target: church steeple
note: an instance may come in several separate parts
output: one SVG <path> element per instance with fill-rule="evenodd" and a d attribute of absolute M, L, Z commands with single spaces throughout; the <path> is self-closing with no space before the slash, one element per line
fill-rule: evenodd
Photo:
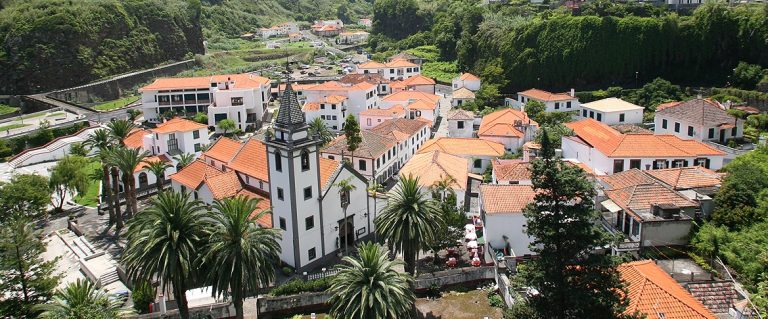
<path fill-rule="evenodd" d="M 276 126 L 284 128 L 292 128 L 304 125 L 305 123 L 305 115 L 298 100 L 296 93 L 293 89 L 289 78 L 286 82 L 286 87 L 282 94 L 277 118 L 275 122 Z"/>

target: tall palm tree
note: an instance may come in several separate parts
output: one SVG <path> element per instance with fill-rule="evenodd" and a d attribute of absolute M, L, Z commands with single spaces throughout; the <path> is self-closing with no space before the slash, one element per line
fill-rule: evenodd
<path fill-rule="evenodd" d="M 77 279 L 77 281 L 69 284 L 64 288 L 55 292 L 52 303 L 40 305 L 34 308 L 41 312 L 38 318 L 88 318 L 103 319 L 123 317 L 131 313 L 130 311 L 121 307 L 121 301 L 117 298 L 103 292 L 88 280 L 83 280 Z"/>
<path fill-rule="evenodd" d="M 344 244 L 345 255 L 348 255 L 348 239 L 346 235 L 350 229 L 347 229 L 347 209 L 351 200 L 350 196 L 350 192 L 358 188 L 351 181 L 351 177 L 348 178 L 341 180 L 334 185 L 338 188 L 338 192 L 340 196 L 341 200 L 341 205 L 343 209 L 344 216 L 344 220 L 343 224 L 345 233 Z"/>
<path fill-rule="evenodd" d="M 125 146 L 124 139 L 128 137 L 131 132 L 136 127 L 134 123 L 128 120 L 115 120 L 107 124 L 107 127 L 114 140 L 120 145 Z"/>
<path fill-rule="evenodd" d="M 138 206 L 134 173 L 135 169 L 139 166 L 148 154 L 147 152 L 140 149 L 136 149 L 121 147 L 113 148 L 109 153 L 108 160 L 109 163 L 121 171 L 125 197 L 127 214 L 130 217 L 137 212 Z"/>
<path fill-rule="evenodd" d="M 115 197 L 111 188 L 110 181 L 110 169 L 106 159 L 108 152 L 114 145 L 114 139 L 108 130 L 104 129 L 100 129 L 93 132 L 83 144 L 90 149 L 95 149 L 102 164 L 101 166 L 102 172 L 102 198 L 107 197 L 109 213 L 109 225 L 110 227 L 116 222 L 115 206 L 119 206 L 119 202 L 115 203 Z"/>
<path fill-rule="evenodd" d="M 419 251 L 429 249 L 428 244 L 434 241 L 439 231 L 446 226 L 438 204 L 428 192 L 422 192 L 418 182 L 418 177 L 409 176 L 402 179 L 388 194 L 388 204 L 377 217 L 375 221 L 376 229 L 391 242 L 396 252 L 402 252 L 405 260 L 405 270 L 412 275 L 415 274 L 416 256 Z"/>
<path fill-rule="evenodd" d="M 330 142 L 334 138 L 333 134 L 328 128 L 325 123 L 322 119 L 318 117 L 309 123 L 309 129 L 310 135 L 317 135 L 323 146 Z"/>
<path fill-rule="evenodd" d="M 196 280 L 196 265 L 195 260 L 199 253 L 199 247 L 203 246 L 205 234 L 204 229 L 206 213 L 201 202 L 189 199 L 189 194 L 166 190 L 153 199 L 150 207 L 140 214 L 129 223 L 127 233 L 128 243 L 121 261 L 126 267 L 127 275 L 135 282 L 157 278 L 161 280 L 163 290 L 167 290 L 169 283 L 173 288 L 173 294 L 178 305 L 181 319 L 189 319 L 188 303 L 185 294 L 190 282 Z"/>
<path fill-rule="evenodd" d="M 255 222 L 259 217 L 268 213 L 266 209 L 253 218 L 249 216 L 256 210 L 260 199 L 250 199 L 242 195 L 237 197 L 218 200 L 213 203 L 213 214 L 211 223 L 208 228 L 208 243 L 205 247 L 204 263 L 209 265 L 213 268 L 209 273 L 209 281 L 213 286 L 213 291 L 227 295 L 231 294 L 235 308 L 236 318 L 243 319 L 243 300 L 247 293 L 253 293 L 259 288 L 267 285 L 275 278 L 275 264 L 279 261 L 280 247 L 278 240 L 281 236 L 278 231 L 261 227 Z"/>
<path fill-rule="evenodd" d="M 330 314 L 335 318 L 342 319 L 380 319 L 409 317 L 413 308 L 415 298 L 414 293 L 410 288 L 411 276 L 404 273 L 397 272 L 394 268 L 402 263 L 398 261 L 390 261 L 382 247 L 374 243 L 367 243 L 358 248 L 359 258 L 343 257 L 345 264 L 337 266 L 339 273 L 333 277 L 331 286 L 329 290 L 333 295 L 330 300 L 331 306 Z"/>
<path fill-rule="evenodd" d="M 383 185 L 378 183 L 378 182 L 375 178 L 373 179 L 372 179 L 367 189 L 368 192 L 370 193 L 374 200 L 374 221 L 378 212 L 377 207 L 377 200 L 379 197 L 379 193 L 384 191 L 384 187 Z M 377 235 L 378 232 L 374 232 L 374 241 L 378 242 Z M 374 171 L 374 175 L 375 177 L 375 173 Z"/>
<path fill-rule="evenodd" d="M 168 163 L 158 160 L 154 161 L 144 161 L 149 165 L 145 167 L 156 177 L 156 185 L 158 194 L 163 191 L 163 182 L 165 179 L 165 173 L 166 169 L 172 167 Z"/>
<path fill-rule="evenodd" d="M 176 159 L 177 165 L 177 170 L 180 170 L 185 167 L 192 163 L 195 159 L 195 154 L 191 153 L 182 153 L 174 157 L 175 161 Z"/>

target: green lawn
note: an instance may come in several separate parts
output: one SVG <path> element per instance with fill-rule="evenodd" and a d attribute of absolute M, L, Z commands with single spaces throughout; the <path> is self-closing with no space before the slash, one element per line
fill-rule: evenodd
<path fill-rule="evenodd" d="M 107 111 L 116 109 L 121 108 L 138 100 L 141 97 L 137 95 L 132 95 L 125 97 L 93 106 L 93 109 L 101 111 Z"/>
<path fill-rule="evenodd" d="M 436 79 L 438 81 L 446 83 L 450 83 L 454 77 L 456 77 L 459 73 L 457 67 L 456 62 L 425 62 L 422 66 L 422 75 L 432 78 Z"/>
<path fill-rule="evenodd" d="M 0 127 L 0 131 L 3 131 L 15 129 L 28 126 L 32 125 L 30 124 L 26 124 L 14 123 L 16 124 L 12 124 L 1 126 Z"/>
<path fill-rule="evenodd" d="M 86 206 L 93 207 L 98 206 L 98 201 L 100 181 L 98 180 L 91 180 L 87 188 L 86 193 L 81 196 L 76 196 L 74 199 L 75 203 Z M 96 160 L 92 160 L 88 165 L 83 168 L 86 174 L 90 174 L 96 170 L 101 170 L 101 163 Z"/>
<path fill-rule="evenodd" d="M 9 105 L 0 104 L 0 115 L 4 115 L 9 114 L 15 112 L 19 110 L 19 108 L 15 107 L 7 106 Z"/>

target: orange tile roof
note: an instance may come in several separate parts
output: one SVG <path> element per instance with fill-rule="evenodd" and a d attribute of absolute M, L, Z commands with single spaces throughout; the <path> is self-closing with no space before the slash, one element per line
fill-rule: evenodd
<path fill-rule="evenodd" d="M 146 157 L 143 161 L 139 163 L 134 170 L 134 174 L 140 171 L 149 166 L 149 163 L 156 162 L 158 161 L 166 163 L 170 165 L 172 162 L 166 155 L 162 154 L 158 156 L 152 156 Z"/>
<path fill-rule="evenodd" d="M 427 93 L 418 91 L 402 91 L 391 94 L 387 96 L 382 99 L 384 101 L 401 102 L 406 105 L 410 100 L 424 100 L 431 103 L 435 104 L 439 102 L 440 97 L 434 94 Z"/>
<path fill-rule="evenodd" d="M 319 163 L 320 171 L 319 169 L 321 188 L 323 191 L 332 185 L 328 184 L 331 182 L 333 175 L 334 177 L 341 167 L 341 162 L 321 157 L 319 158 L 320 164 Z"/>
<path fill-rule="evenodd" d="M 576 99 L 568 94 L 564 93 L 553 93 L 546 91 L 533 88 L 522 92 L 519 92 L 518 95 L 522 95 L 534 99 L 544 101 L 560 101 Z"/>
<path fill-rule="evenodd" d="M 358 68 L 365 69 L 376 69 L 385 67 L 386 66 L 382 63 L 381 63 L 374 61 L 369 61 L 358 65 Z"/>
<path fill-rule="evenodd" d="M 256 193 L 251 191 L 247 189 L 243 189 L 236 194 L 245 196 L 249 198 L 253 198 L 260 199 L 257 204 L 256 209 L 248 217 L 252 219 L 257 217 L 261 212 L 266 210 L 267 212 L 259 217 L 256 221 L 258 224 L 265 228 L 273 228 L 272 214 L 270 210 L 271 208 L 271 202 L 269 198 Z"/>
<path fill-rule="evenodd" d="M 221 199 L 236 196 L 243 188 L 242 184 L 238 177 L 236 172 L 231 170 L 215 176 L 208 176 L 204 179 L 203 183 L 207 185 L 211 192 L 214 199 Z"/>
<path fill-rule="evenodd" d="M 419 132 L 427 127 L 426 123 L 414 119 L 400 118 L 386 120 L 370 130 L 375 133 L 386 136 L 390 136 L 399 141 L 403 141 L 408 139 Z"/>
<path fill-rule="evenodd" d="M 449 113 L 448 118 L 450 120 L 474 120 L 475 116 L 473 112 L 464 110 L 462 109 L 458 109 Z"/>
<path fill-rule="evenodd" d="M 315 111 L 320 110 L 320 103 L 318 102 L 307 102 L 303 105 L 302 110 L 305 111 Z"/>
<path fill-rule="evenodd" d="M 667 108 L 676 106 L 677 105 L 681 103 L 682 102 L 676 101 L 672 101 L 674 102 L 668 102 L 660 104 L 656 107 L 656 111 L 660 111 Z"/>
<path fill-rule="evenodd" d="M 222 137 L 217 140 L 214 143 L 207 151 L 202 154 L 205 158 L 211 158 L 220 161 L 224 163 L 228 163 L 240 149 L 242 145 L 241 143 L 232 139 L 226 137 Z"/>
<path fill-rule="evenodd" d="M 330 81 L 319 84 L 303 87 L 302 88 L 303 91 L 362 91 L 360 90 L 366 91 L 371 90 L 376 88 L 376 85 L 371 83 L 365 82 L 360 82 L 352 85 L 348 85 L 335 81 Z"/>
<path fill-rule="evenodd" d="M 419 66 L 413 63 L 412 63 L 407 60 L 403 59 L 396 59 L 389 62 L 385 63 L 385 67 L 392 68 L 413 67 L 417 67 Z"/>
<path fill-rule="evenodd" d="M 131 148 L 143 148 L 143 139 L 145 135 L 150 134 L 150 132 L 146 130 L 140 129 L 133 129 L 129 134 L 123 141 L 126 147 Z"/>
<path fill-rule="evenodd" d="M 493 136 L 516 137 L 524 137 L 524 132 L 518 129 L 514 124 L 518 121 L 524 125 L 527 124 L 537 126 L 539 124 L 529 118 L 526 113 L 510 108 L 504 108 L 504 109 L 491 113 L 483 117 L 478 132 L 478 136 Z"/>
<path fill-rule="evenodd" d="M 480 195 L 482 199 L 482 208 L 486 214 L 509 213 L 522 213 L 527 205 L 534 202 L 535 192 L 531 185 L 502 185 L 484 184 L 480 186 Z"/>
<path fill-rule="evenodd" d="M 435 85 L 436 83 L 434 80 L 428 77 L 422 75 L 418 75 L 399 81 L 401 82 L 407 86 L 426 85 Z"/>
<path fill-rule="evenodd" d="M 231 169 L 264 181 L 269 181 L 266 145 L 262 141 L 252 138 L 245 142 L 245 143 L 227 166 Z"/>
<path fill-rule="evenodd" d="M 614 157 L 673 157 L 716 156 L 723 156 L 725 153 L 698 141 L 690 140 L 684 140 L 672 135 L 628 134 L 623 134 L 606 125 L 593 119 L 585 119 L 580 121 L 566 123 L 566 126 L 572 129 L 577 137 L 607 156 Z"/>
<path fill-rule="evenodd" d="M 158 133 L 186 132 L 188 132 L 207 128 L 207 126 L 196 122 L 178 117 L 177 117 L 162 123 L 158 124 L 156 128 L 150 130 L 153 132 Z"/>
<path fill-rule="evenodd" d="M 140 92 L 147 91 L 181 89 L 192 89 L 196 88 L 205 89 L 210 89 L 211 83 L 218 82 L 225 82 L 230 79 L 235 82 L 235 88 L 257 88 L 271 84 L 269 79 L 251 74 L 228 74 L 226 75 L 219 75 L 200 77 L 170 78 L 163 78 L 157 79 L 152 83 L 139 89 Z"/>
<path fill-rule="evenodd" d="M 480 81 L 480 78 L 470 73 L 462 73 L 459 78 L 464 81 Z"/>
<path fill-rule="evenodd" d="M 531 163 L 520 160 L 494 160 L 492 163 L 493 171 L 497 180 L 510 181 L 516 181 L 531 180 Z"/>
<path fill-rule="evenodd" d="M 170 179 L 179 183 L 190 189 L 197 189 L 207 178 L 223 174 L 223 172 L 208 164 L 200 160 L 196 160 L 179 171 L 171 175 Z"/>
<path fill-rule="evenodd" d="M 683 167 L 663 169 L 645 171 L 647 174 L 660 181 L 678 190 L 687 189 L 709 187 L 715 187 L 722 184 L 722 176 L 719 174 L 709 169 L 702 167 L 697 166 L 693 167 Z"/>
<path fill-rule="evenodd" d="M 503 145 L 499 143 L 475 138 L 458 138 L 440 137 L 440 138 L 427 140 L 423 146 L 419 149 L 417 153 L 422 153 L 434 150 L 439 150 L 453 155 L 480 156 L 490 156 L 494 157 L 503 156 L 505 152 Z"/>
<path fill-rule="evenodd" d="M 406 106 L 410 110 L 431 110 L 433 111 L 438 108 L 436 103 L 432 103 L 428 101 L 424 100 L 418 100 Z"/>
<path fill-rule="evenodd" d="M 394 147 L 397 142 L 394 138 L 373 132 L 369 130 L 362 130 L 361 132 L 362 141 L 353 155 L 356 157 L 372 159 L 376 159 Z M 322 151 L 323 153 L 340 154 L 344 153 L 346 157 L 350 153 L 347 148 L 347 140 L 345 135 L 341 135 L 329 143 Z"/>
<path fill-rule="evenodd" d="M 431 187 L 436 183 L 450 177 L 452 178 L 451 188 L 455 189 L 466 190 L 468 178 L 468 160 L 458 156 L 436 151 L 424 152 L 426 153 L 415 154 L 400 170 L 400 175 L 405 177 L 410 176 L 419 177 L 419 184 L 424 187 Z"/>
<path fill-rule="evenodd" d="M 656 181 L 644 172 L 638 169 L 631 169 L 626 171 L 621 172 L 610 175 L 606 175 L 598 177 L 601 181 L 608 185 L 609 189 L 616 189 L 643 184 L 650 184 Z"/>
<path fill-rule="evenodd" d="M 683 288 L 668 274 L 651 260 L 645 260 L 626 263 L 619 265 L 618 270 L 623 280 L 628 283 L 628 291 L 629 305 L 624 313 L 632 315 L 635 311 L 646 315 L 648 319 L 716 319 L 715 315 L 705 307 Z"/>
<path fill-rule="evenodd" d="M 615 189 L 605 190 L 605 195 L 626 212 L 636 217 L 641 220 L 651 220 L 660 219 L 660 217 L 654 216 L 650 211 L 652 205 L 663 204 L 670 204 L 680 208 L 689 207 L 696 207 L 698 205 L 682 195 L 672 190 L 657 182 L 634 185 Z"/>
<path fill-rule="evenodd" d="M 452 97 L 454 99 L 473 99 L 476 97 L 475 93 L 468 89 L 464 87 L 462 87 L 458 89 L 454 91 L 453 90 Z"/>
<path fill-rule="evenodd" d="M 368 109 L 364 110 L 359 113 L 361 117 L 364 116 L 385 116 L 395 118 L 405 117 L 405 110 L 402 105 L 398 105 L 393 106 L 388 109 Z"/>

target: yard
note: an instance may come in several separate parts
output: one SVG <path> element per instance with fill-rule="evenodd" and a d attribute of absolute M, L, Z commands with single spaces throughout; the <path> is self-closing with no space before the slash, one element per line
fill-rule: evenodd
<path fill-rule="evenodd" d="M 100 180 L 96 179 L 97 180 L 91 180 L 87 188 L 86 193 L 81 196 L 79 195 L 74 198 L 74 202 L 81 205 L 92 207 L 98 206 L 98 200 L 100 184 Z M 92 175 L 95 170 L 101 171 L 101 164 L 98 160 L 92 159 L 91 160 L 88 165 L 82 168 L 86 174 Z"/>
<path fill-rule="evenodd" d="M 100 111 L 107 111 L 116 109 L 124 107 L 132 103 L 137 101 L 140 97 L 137 95 L 130 95 L 125 97 L 93 106 L 93 109 Z"/>
<path fill-rule="evenodd" d="M 12 107 L 4 104 L 0 104 L 0 116 L 13 113 L 19 110 L 19 108 L 17 107 Z"/>
<path fill-rule="evenodd" d="M 487 317 L 494 319 L 502 319 L 503 313 L 501 308 L 492 307 L 489 302 L 487 290 L 472 290 L 467 292 L 458 292 L 452 291 L 442 293 L 440 298 L 435 299 L 419 298 L 416 302 L 416 306 L 419 312 L 421 318 L 428 319 L 474 319 Z"/>

